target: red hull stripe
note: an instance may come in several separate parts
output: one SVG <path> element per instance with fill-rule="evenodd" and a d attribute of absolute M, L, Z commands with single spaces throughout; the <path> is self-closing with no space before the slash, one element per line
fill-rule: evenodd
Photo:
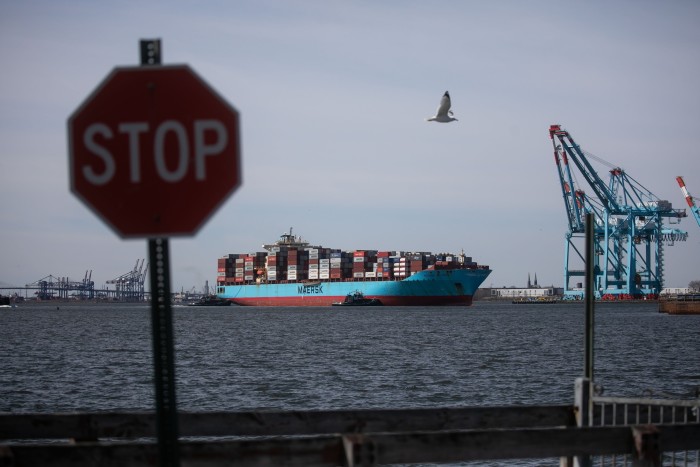
<path fill-rule="evenodd" d="M 245 306 L 272 306 L 287 307 L 310 306 L 330 306 L 334 303 L 343 301 L 346 297 L 318 296 L 300 296 L 296 297 L 264 297 L 234 298 L 229 300 L 238 305 Z M 377 298 L 386 306 L 470 306 L 472 303 L 472 296 L 368 296 L 365 298 Z"/>

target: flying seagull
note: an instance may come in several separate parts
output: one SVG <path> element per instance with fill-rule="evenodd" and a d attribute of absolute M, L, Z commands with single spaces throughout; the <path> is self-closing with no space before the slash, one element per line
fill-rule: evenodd
<path fill-rule="evenodd" d="M 453 113 L 450 109 L 451 105 L 451 101 L 450 96 L 447 90 L 442 97 L 438 108 L 436 112 L 436 115 L 425 120 L 430 121 L 434 121 L 443 123 L 447 123 L 453 121 L 457 121 L 457 118 L 452 117 Z"/>

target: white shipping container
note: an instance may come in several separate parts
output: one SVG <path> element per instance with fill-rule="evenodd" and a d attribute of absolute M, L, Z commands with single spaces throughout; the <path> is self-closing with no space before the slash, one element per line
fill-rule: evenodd
<path fill-rule="evenodd" d="M 353 275 L 354 278 L 363 278 L 364 276 L 364 272 L 354 272 Z"/>
<path fill-rule="evenodd" d="M 329 264 L 330 262 L 330 260 L 328 259 L 320 259 L 319 262 L 319 264 Z"/>
<path fill-rule="evenodd" d="M 339 257 L 332 257 L 334 258 L 330 258 L 330 264 L 341 264 L 342 259 Z"/>
<path fill-rule="evenodd" d="M 244 278 L 244 280 L 248 281 L 252 281 L 254 278 L 254 276 L 252 275 L 245 275 Z"/>
<path fill-rule="evenodd" d="M 268 274 L 273 272 L 276 273 L 277 271 L 277 267 L 275 266 L 268 266 L 267 268 Z"/>
<path fill-rule="evenodd" d="M 244 272 L 244 268 L 240 267 L 242 268 L 235 268 L 235 272 L 242 272 L 240 273 Z"/>
<path fill-rule="evenodd" d="M 308 269 L 311 270 L 315 270 L 319 269 L 319 265 L 317 264 L 309 264 Z"/>
<path fill-rule="evenodd" d="M 288 270 L 291 271 L 296 271 L 298 266 L 296 265 L 288 265 Z"/>
<path fill-rule="evenodd" d="M 309 259 L 319 259 L 318 253 L 310 253 L 309 255 Z"/>
<path fill-rule="evenodd" d="M 314 248 L 306 248 L 306 252 L 307 251 L 311 254 L 318 254 L 318 249 Z"/>
<path fill-rule="evenodd" d="M 365 275 L 365 277 L 370 278 L 375 278 L 376 276 L 376 272 L 366 272 Z"/>
<path fill-rule="evenodd" d="M 365 257 L 360 257 L 357 256 L 353 257 L 353 262 L 357 262 L 362 263 L 365 261 Z"/>
<path fill-rule="evenodd" d="M 329 273 L 320 273 L 319 276 L 320 279 L 329 279 L 330 276 Z"/>
<path fill-rule="evenodd" d="M 245 271 L 252 271 L 253 269 L 252 263 L 251 265 L 246 265 L 244 268 Z"/>
<path fill-rule="evenodd" d="M 288 279 L 291 280 L 296 280 L 297 278 L 297 277 L 296 273 L 289 273 L 288 275 Z"/>

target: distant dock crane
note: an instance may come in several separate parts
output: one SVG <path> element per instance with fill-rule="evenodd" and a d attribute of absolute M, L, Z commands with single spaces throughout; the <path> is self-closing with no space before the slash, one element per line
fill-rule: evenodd
<path fill-rule="evenodd" d="M 95 293 L 94 282 L 91 280 L 92 270 L 86 271 L 85 276 L 82 281 L 72 281 L 67 277 L 57 277 L 50 275 L 36 281 L 30 284 L 26 284 L 25 287 L 37 289 L 36 295 L 38 299 L 45 300 L 57 298 L 60 299 L 77 298 L 81 300 L 91 299 L 95 299 Z"/>
<path fill-rule="evenodd" d="M 582 285 L 584 273 L 585 252 L 585 215 L 592 212 L 595 216 L 594 254 L 595 296 L 599 299 L 631 299 L 656 298 L 660 294 L 664 281 L 664 244 L 672 245 L 677 241 L 686 241 L 688 233 L 681 230 L 664 226 L 666 219 L 671 223 L 687 216 L 685 210 L 673 209 L 669 201 L 661 200 L 631 177 L 622 168 L 610 165 L 609 180 L 607 186 L 592 166 L 583 150 L 574 141 L 570 134 L 559 125 L 551 125 L 549 130 L 568 220 L 569 229 L 565 236 L 564 297 L 568 299 L 582 299 L 584 292 Z M 589 197 L 575 178 L 576 172 L 580 173 L 594 193 Z M 577 277 L 582 277 L 576 287 L 570 287 L 570 281 Z"/>
<path fill-rule="evenodd" d="M 132 270 L 114 279 L 107 281 L 107 284 L 111 284 L 115 285 L 116 291 L 116 299 L 122 301 L 145 301 L 145 292 L 144 285 L 147 275 L 149 265 L 146 262 L 144 270 L 145 259 L 137 260 L 135 266 Z"/>

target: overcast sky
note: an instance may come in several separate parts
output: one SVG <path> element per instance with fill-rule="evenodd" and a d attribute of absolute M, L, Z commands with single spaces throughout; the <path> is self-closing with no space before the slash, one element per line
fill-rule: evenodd
<path fill-rule="evenodd" d="M 241 113 L 243 185 L 194 237 L 170 241 L 173 290 L 203 289 L 205 281 L 215 284 L 217 258 L 225 254 L 257 251 L 290 228 L 312 243 L 334 248 L 460 252 L 494 268 L 484 286 L 525 286 L 529 274 L 537 276 L 540 285 L 563 285 L 564 241 L 567 222 L 547 128 L 560 123 L 585 150 L 622 168 L 659 198 L 671 201 L 676 208 L 687 207 L 674 177 L 683 175 L 690 191 L 700 197 L 700 3 L 693 1 L 492 1 L 124 1 L 0 1 L 0 284 L 24 285 L 50 275 L 80 280 L 89 269 L 97 287 L 131 270 L 138 259 L 147 257 L 147 240 L 122 240 L 69 192 L 66 120 L 114 66 L 139 65 L 139 38 L 161 38 L 164 64 L 188 63 Z M 700 228 L 690 216 L 678 226 L 689 233 L 688 241 L 665 248 L 666 287 L 683 287 L 700 277 Z M 457 122 L 446 124 L 428 122 L 445 90 L 449 89 Z"/>

